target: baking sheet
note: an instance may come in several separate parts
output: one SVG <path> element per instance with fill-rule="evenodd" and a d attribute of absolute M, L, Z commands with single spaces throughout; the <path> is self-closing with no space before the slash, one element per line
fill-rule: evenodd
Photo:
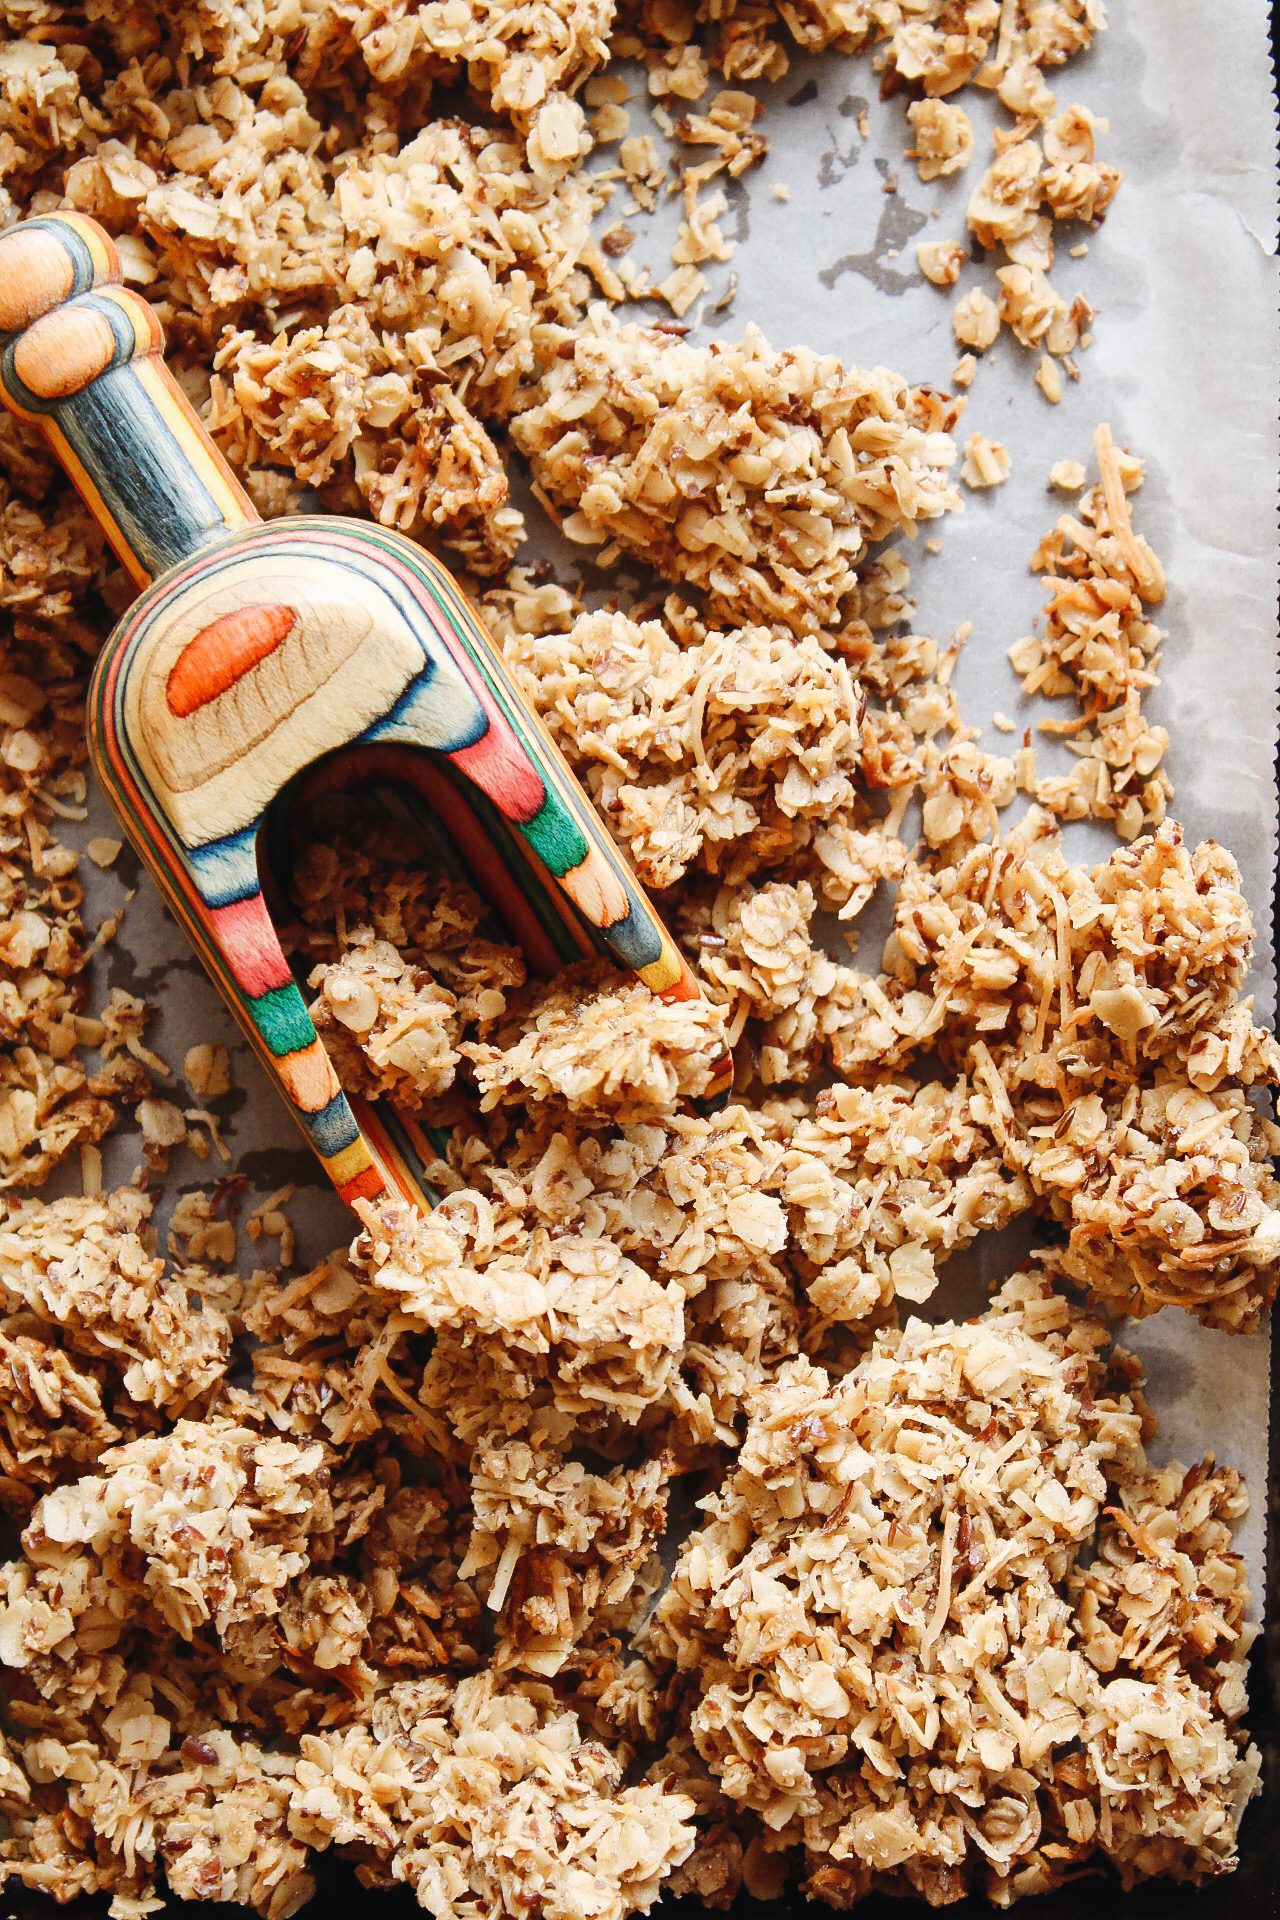
<path fill-rule="evenodd" d="M 937 527 L 942 553 L 911 555 L 919 630 L 943 636 L 967 619 L 974 628 L 956 679 L 964 714 L 995 751 L 1011 745 L 987 723 L 1001 709 L 1022 727 L 1046 709 L 1023 701 L 1004 654 L 1031 627 L 1043 593 L 1026 562 L 1064 503 L 1045 484 L 1055 459 L 1089 460 L 1094 427 L 1104 418 L 1149 469 L 1134 515 L 1168 573 L 1164 680 L 1149 709 L 1172 733 L 1173 811 L 1193 837 L 1217 836 L 1236 854 L 1263 938 L 1254 982 L 1263 1012 L 1275 1006 L 1269 928 L 1276 841 L 1277 361 L 1275 129 L 1264 0 L 1121 0 L 1092 52 L 1050 77 L 1061 107 L 1077 99 L 1111 122 L 1099 150 L 1126 175 L 1112 211 L 1078 262 L 1061 245 L 1052 280 L 1066 295 L 1082 289 L 1096 308 L 1095 342 L 1056 409 L 1033 386 L 1034 358 L 1005 337 L 980 365 L 960 437 L 976 429 L 1008 445 L 1012 478 Z M 868 59 L 798 58 L 782 83 L 758 88 L 771 155 L 746 181 L 732 184 L 723 229 L 739 243 L 730 266 L 709 268 L 711 306 L 733 271 L 739 290 L 729 311 L 703 319 L 693 337 L 734 336 L 755 320 L 776 346 L 796 342 L 946 386 L 957 355 L 949 321 L 955 297 L 971 284 L 994 289 L 995 259 L 966 268 L 957 290 L 934 289 L 915 270 L 918 239 L 964 237 L 964 202 L 990 151 L 990 126 L 1009 117 L 974 89 L 962 98 L 976 125 L 975 160 L 959 179 L 922 184 L 903 151 L 910 142 L 902 97 L 882 103 Z M 91 912 L 112 911 L 136 885 L 105 977 L 159 1004 L 155 1043 L 176 1069 L 193 1040 L 225 1038 L 234 1053 L 234 1094 L 220 1103 L 235 1168 L 249 1183 L 241 1210 L 288 1179 L 300 1185 L 293 1212 L 307 1257 L 344 1242 L 351 1227 L 189 950 L 126 854 L 109 874 L 89 873 Z M 1244 1468 L 1258 1493 L 1243 1536 L 1256 1596 L 1261 1590 L 1269 1340 L 1212 1334 L 1171 1309 L 1133 1330 L 1163 1430 L 1157 1453 L 1195 1455 L 1206 1448 Z M 678 211 L 673 205 L 640 222 L 633 257 L 664 278 Z M 572 578 L 583 556 L 562 549 L 532 504 L 530 551 Z M 211 1168 L 180 1152 L 163 1184 L 166 1198 L 210 1183 Z M 1116 844 L 1109 832 L 1068 829 L 1075 857 L 1101 857 Z M 107 1177 L 129 1178 L 137 1161 L 136 1140 L 108 1141 Z M 957 1298 L 945 1281 L 928 1310 L 941 1317 Z M 82 837 L 112 830 L 99 801 Z M 874 964 L 875 944 L 864 938 L 862 964 Z M 243 1265 L 255 1265 L 255 1249 L 242 1238 Z M 1007 1256 L 990 1248 L 988 1271 Z"/>

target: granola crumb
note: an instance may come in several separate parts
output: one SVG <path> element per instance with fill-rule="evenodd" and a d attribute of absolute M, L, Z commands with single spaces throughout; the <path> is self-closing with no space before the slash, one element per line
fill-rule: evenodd
<path fill-rule="evenodd" d="M 1082 463 L 1076 460 L 1066 459 L 1054 463 L 1049 472 L 1049 485 L 1059 491 L 1069 493 L 1078 493 L 1084 488 L 1086 477 L 1086 470 Z"/>
<path fill-rule="evenodd" d="M 917 245 L 917 261 L 924 276 L 934 284 L 940 286 L 955 285 L 966 257 L 966 250 L 961 243 L 953 241 L 925 241 Z"/>
<path fill-rule="evenodd" d="M 906 112 L 915 136 L 915 147 L 908 150 L 908 157 L 915 159 L 920 179 L 925 182 L 955 174 L 967 166 L 973 152 L 973 129 L 968 116 L 959 105 L 933 96 L 911 103 Z"/>
<path fill-rule="evenodd" d="M 194 1094 L 203 1099 L 216 1099 L 228 1093 L 231 1086 L 230 1063 L 228 1049 L 223 1043 L 200 1042 L 188 1049 L 184 1057 L 183 1075 Z"/>
<path fill-rule="evenodd" d="M 999 335 L 1001 323 L 1001 312 L 990 296 L 982 288 L 973 288 L 960 299 L 953 310 L 953 330 L 957 343 L 978 353 L 984 352 L 992 346 Z"/>
<path fill-rule="evenodd" d="M 988 489 L 1003 484 L 1011 470 L 1011 456 L 1002 444 L 990 440 L 975 432 L 965 441 L 961 480 L 972 489 Z"/>
<path fill-rule="evenodd" d="M 1064 391 L 1061 373 L 1056 362 L 1047 354 L 1042 354 L 1036 372 L 1035 381 L 1047 401 L 1055 405 L 1060 402 Z"/>

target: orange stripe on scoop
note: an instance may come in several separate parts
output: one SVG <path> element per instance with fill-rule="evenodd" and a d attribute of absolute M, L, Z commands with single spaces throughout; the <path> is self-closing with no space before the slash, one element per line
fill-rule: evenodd
<path fill-rule="evenodd" d="M 386 1182 L 376 1167 L 369 1166 L 353 1179 L 340 1183 L 338 1189 L 340 1198 L 349 1206 L 358 1198 L 373 1200 L 386 1191 Z"/>
<path fill-rule="evenodd" d="M 116 350 L 115 336 L 106 315 L 89 308 L 72 305 L 54 309 L 24 331 L 13 347 L 13 369 L 31 393 L 45 400 L 63 399 L 82 391 L 112 364 Z"/>
<path fill-rule="evenodd" d="M 589 846 L 586 858 L 561 876 L 560 884 L 591 925 L 605 931 L 627 917 L 630 906 L 625 890 L 600 851 L 594 846 Z"/>
<path fill-rule="evenodd" d="M 280 1058 L 273 1063 L 275 1072 L 296 1106 L 304 1114 L 319 1113 L 341 1090 L 327 1053 L 318 1038 L 306 1048 Z"/>
<path fill-rule="evenodd" d="M 183 649 L 169 675 L 166 687 L 166 703 L 175 717 L 186 718 L 219 697 L 281 645 L 299 619 L 296 610 L 287 606 L 250 606 L 224 615 L 196 634 Z"/>

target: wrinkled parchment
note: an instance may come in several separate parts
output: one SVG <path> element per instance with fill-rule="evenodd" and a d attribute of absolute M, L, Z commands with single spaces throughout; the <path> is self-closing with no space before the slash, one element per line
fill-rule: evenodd
<path fill-rule="evenodd" d="M 941 636 L 973 623 L 957 679 L 964 713 L 997 752 L 1011 744 L 987 725 L 995 710 L 1032 726 L 1047 709 L 1023 701 L 1004 654 L 1031 626 L 1043 595 L 1026 562 L 1064 503 L 1046 489 L 1048 467 L 1063 457 L 1089 461 L 1093 429 L 1102 419 L 1148 466 L 1134 515 L 1167 569 L 1165 682 L 1149 702 L 1152 717 L 1170 728 L 1176 815 L 1192 837 L 1217 836 L 1236 854 L 1266 947 L 1276 842 L 1277 391 L 1274 126 L 1264 0 L 1116 0 L 1113 23 L 1089 55 L 1050 77 L 1062 106 L 1077 99 L 1111 122 L 1099 148 L 1126 176 L 1112 212 L 1078 261 L 1061 244 L 1052 279 L 1066 295 L 1082 289 L 1096 308 L 1095 342 L 1056 409 L 1032 385 L 1036 359 L 1005 337 L 980 366 L 960 436 L 977 429 L 1011 450 L 1012 478 L 941 526 L 942 553 L 911 555 L 918 630 Z M 698 337 L 733 337 L 754 320 L 777 346 L 798 342 L 946 387 L 957 356 L 949 322 L 953 300 L 970 284 L 994 289 L 995 259 L 966 268 L 957 290 L 937 290 L 918 276 L 914 252 L 919 239 L 964 237 L 964 204 L 1002 112 L 971 89 L 963 98 L 978 131 L 969 172 L 924 186 L 903 154 L 910 141 L 902 98 L 883 102 L 867 59 L 798 59 L 781 84 L 760 90 L 771 151 L 765 165 L 731 190 L 724 230 L 739 243 L 731 266 L 709 268 L 709 307 L 737 275 L 733 304 L 702 322 Z M 293 1210 L 310 1256 L 343 1242 L 351 1228 L 214 992 L 144 880 L 110 959 L 110 977 L 160 1004 L 157 1045 L 176 1068 L 194 1039 L 225 1038 L 236 1050 L 228 1141 L 254 1197 L 292 1179 L 304 1190 Z M 1245 1536 L 1256 1594 L 1261 1589 L 1269 1340 L 1209 1333 L 1171 1309 L 1131 1333 L 1151 1369 L 1150 1393 L 1163 1428 L 1158 1450 L 1187 1457 L 1208 1448 L 1246 1469 L 1257 1492 Z M 633 257 L 664 278 L 677 213 L 671 205 L 640 228 Z M 91 877 L 91 909 L 116 907 L 133 872 L 127 855 L 112 874 Z M 178 1155 L 165 1188 L 208 1187 L 215 1169 Z M 582 553 L 561 551 L 532 507 L 533 549 L 575 572 Z M 1116 843 L 1109 833 L 1070 830 L 1076 856 L 1101 857 Z M 1256 968 L 1260 1007 L 1274 1005 L 1273 958 L 1264 950 Z M 109 1143 L 109 1173 L 130 1176 L 137 1144 Z M 929 1314 L 974 1308 L 946 1281 Z M 1009 1257 L 993 1247 L 980 1263 L 992 1278 Z M 99 804 L 84 837 L 108 826 Z M 864 936 L 863 964 L 877 956 Z"/>

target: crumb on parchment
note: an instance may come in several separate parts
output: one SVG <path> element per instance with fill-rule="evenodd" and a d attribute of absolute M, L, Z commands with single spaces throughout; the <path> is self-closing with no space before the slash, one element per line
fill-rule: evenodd
<path fill-rule="evenodd" d="M 966 440 L 960 478 L 971 489 L 987 489 L 999 486 L 1007 479 L 1012 468 L 1011 455 L 1003 444 L 993 441 L 978 433 L 974 433 Z"/>
<path fill-rule="evenodd" d="M 920 179 L 925 182 L 962 171 L 968 164 L 973 148 L 972 124 L 961 106 L 932 96 L 911 103 L 907 110 L 916 145 L 907 155 L 915 159 Z"/>
<path fill-rule="evenodd" d="M 937 241 L 925 241 L 917 246 L 917 257 L 922 273 L 933 283 L 940 286 L 954 285 L 967 256 L 964 248 L 959 242 Z"/>
<path fill-rule="evenodd" d="M 958 344 L 979 353 L 984 352 L 995 343 L 1000 331 L 1001 315 L 994 300 L 981 288 L 972 288 L 957 302 L 953 312 L 953 331 Z"/>
<path fill-rule="evenodd" d="M 1064 459 L 1054 463 L 1049 472 L 1049 484 L 1057 490 L 1068 493 L 1078 493 L 1084 488 L 1086 477 L 1086 470 L 1081 462 L 1070 459 Z"/>

